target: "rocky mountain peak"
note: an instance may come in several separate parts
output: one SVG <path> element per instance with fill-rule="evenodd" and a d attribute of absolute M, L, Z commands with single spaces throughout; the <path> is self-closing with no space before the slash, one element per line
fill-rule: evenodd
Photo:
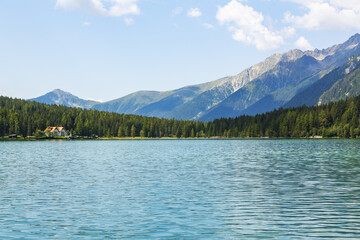
<path fill-rule="evenodd" d="M 66 92 L 60 89 L 54 89 L 54 90 L 42 96 L 36 98 L 30 99 L 28 100 L 33 101 L 35 101 L 48 104 L 54 104 L 67 106 L 72 107 L 87 108 L 91 108 L 91 107 L 99 102 L 94 101 L 90 100 L 81 99 L 78 97 L 68 92 Z"/>
<path fill-rule="evenodd" d="M 63 91 L 64 90 L 58 89 L 55 89 L 49 93 L 52 93 L 58 96 L 58 97 L 66 95 L 66 96 L 73 95 L 71 93 Z"/>
<path fill-rule="evenodd" d="M 349 38 L 344 44 L 344 45 L 348 44 L 346 45 L 359 44 L 360 42 L 360 34 L 358 33 L 356 33 L 356 34 Z"/>
<path fill-rule="evenodd" d="M 294 49 L 292 50 L 291 50 L 287 52 L 282 54 L 281 59 L 281 61 L 287 62 L 294 61 L 304 56 L 304 52 L 298 49 Z"/>

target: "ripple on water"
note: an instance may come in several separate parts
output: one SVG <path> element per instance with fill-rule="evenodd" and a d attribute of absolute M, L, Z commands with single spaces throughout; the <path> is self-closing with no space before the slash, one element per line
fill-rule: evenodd
<path fill-rule="evenodd" d="M 360 238 L 360 142 L 356 140 L 163 140 L 159 141 L 84 141 L 0 142 L 0 239 L 115 239 L 124 238 L 147 239 L 245 239 L 270 238 L 293 239 L 342 238 Z"/>

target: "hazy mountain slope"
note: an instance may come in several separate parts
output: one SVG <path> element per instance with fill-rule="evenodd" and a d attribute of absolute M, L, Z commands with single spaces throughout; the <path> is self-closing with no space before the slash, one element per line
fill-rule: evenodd
<path fill-rule="evenodd" d="M 285 87 L 274 91 L 268 95 L 258 101 L 241 112 L 240 114 L 249 115 L 255 115 L 259 113 L 269 112 L 277 108 L 281 107 L 296 95 L 296 94 L 315 82 L 331 70 L 332 69 L 325 69 L 315 74 L 310 77 L 305 79 L 297 85 L 290 85 Z"/>
<path fill-rule="evenodd" d="M 317 102 L 319 95 L 315 96 L 315 92 L 302 97 L 299 96 L 298 100 L 300 100 L 298 104 L 294 104 L 290 105 L 289 102 L 290 101 L 303 91 L 314 84 L 314 89 L 318 89 L 322 88 L 325 89 L 328 87 L 324 86 L 328 84 L 332 85 L 332 83 L 325 83 L 325 81 L 317 84 L 318 79 L 320 81 L 324 76 L 332 71 L 346 62 L 347 58 L 353 54 L 360 52 L 360 46 L 355 47 L 350 40 L 342 45 L 336 45 L 339 50 L 326 58 L 321 62 L 325 61 L 325 64 L 331 64 L 330 66 L 315 74 L 309 78 L 294 86 L 289 86 L 278 90 L 272 93 L 268 96 L 263 104 L 262 100 L 251 106 L 242 112 L 241 114 L 245 114 L 252 115 L 265 112 L 271 111 L 275 108 L 284 107 L 292 107 L 296 106 L 307 105 L 312 99 L 317 98 Z M 342 76 L 332 76 L 338 79 Z"/>
<path fill-rule="evenodd" d="M 138 110 L 134 113 L 141 115 L 147 116 L 168 117 L 169 113 L 170 113 L 174 110 L 173 109 L 180 105 L 184 104 L 188 99 L 192 99 L 193 97 L 197 95 L 200 90 L 199 88 L 194 86 L 195 87 L 189 87 L 185 89 L 179 90 L 174 90 L 173 93 L 166 97 L 156 102 L 149 104 Z"/>
<path fill-rule="evenodd" d="M 356 57 L 357 62 L 354 70 L 352 71 L 344 77 L 333 84 L 330 89 L 324 92 L 319 98 L 318 104 L 322 104 L 327 103 L 332 101 L 336 101 L 350 97 L 360 95 L 360 67 L 359 60 L 360 62 L 360 57 Z"/>
<path fill-rule="evenodd" d="M 201 94 L 190 101 L 176 108 L 172 114 L 172 116 L 178 119 L 199 119 L 205 113 L 210 109 L 218 104 L 224 100 L 236 91 L 263 74 L 273 69 L 281 62 L 286 61 L 290 61 L 295 60 L 303 56 L 303 52 L 299 50 L 292 50 L 282 54 L 275 54 L 266 59 L 262 62 L 251 67 L 245 70 L 239 74 L 232 77 L 224 78 L 222 82 L 209 90 Z"/>
<path fill-rule="evenodd" d="M 297 85 L 303 80 L 311 76 L 322 69 L 321 64 L 315 58 L 308 56 L 304 56 L 296 61 L 284 62 L 278 64 L 276 68 L 264 74 L 257 79 L 249 83 L 245 86 L 234 93 L 221 103 L 212 109 L 200 119 L 203 120 L 210 120 L 221 117 L 234 117 L 241 114 L 241 112 L 247 108 L 271 93 L 272 92 L 290 85 Z"/>
<path fill-rule="evenodd" d="M 28 100 L 47 104 L 51 104 L 62 105 L 70 107 L 76 107 L 88 109 L 95 105 L 99 103 L 100 102 L 89 100 L 85 100 L 73 95 L 70 93 L 63 91 L 59 89 L 56 89 L 42 96 L 36 98 L 30 99 Z"/>
<path fill-rule="evenodd" d="M 148 116 L 154 116 L 170 118 L 197 119 L 203 112 L 221 102 L 234 92 L 262 74 L 274 68 L 278 62 L 288 59 L 297 59 L 305 54 L 299 50 L 292 50 L 287 53 L 281 54 L 275 54 L 271 56 L 264 61 L 245 70 L 241 73 L 235 76 L 223 78 L 218 80 L 197 85 L 190 86 L 166 92 L 152 92 L 144 91 L 133 94 L 108 102 L 100 104 L 94 106 L 93 109 L 122 113 L 130 113 Z"/>
<path fill-rule="evenodd" d="M 307 88 L 303 91 L 294 96 L 289 102 L 284 105 L 284 107 L 295 107 L 304 105 L 309 106 L 313 106 L 319 103 L 319 98 L 337 82 L 355 69 L 359 67 L 358 57 L 350 57 L 350 59 L 342 66 L 335 69 Z"/>
<path fill-rule="evenodd" d="M 253 114 L 270 111 L 281 106 L 287 102 L 299 92 L 312 84 L 336 67 L 340 66 L 346 61 L 348 57 L 356 53 L 360 52 L 360 35 L 356 34 L 344 43 L 333 46 L 323 50 L 316 50 L 303 52 L 299 50 L 292 50 L 283 54 L 276 54 L 271 56 L 264 61 L 250 68 L 235 76 L 226 78 L 213 88 L 200 94 L 187 102 L 176 107 L 162 117 L 174 117 L 178 119 L 206 119 L 205 115 L 212 111 L 218 111 L 218 106 L 235 92 L 247 86 L 249 92 L 254 91 L 251 100 L 244 100 L 242 104 L 244 108 L 240 113 Z M 269 83 L 271 85 L 276 85 L 276 80 L 281 80 L 284 76 L 286 79 L 288 74 L 295 69 L 299 72 L 293 74 L 293 79 L 288 81 L 285 85 L 274 88 L 264 92 L 261 86 L 252 90 L 250 82 L 256 81 L 265 74 L 272 75 L 273 84 Z M 315 59 L 315 61 L 307 65 L 308 70 L 301 69 L 302 65 L 295 66 L 302 62 L 295 62 L 303 57 L 307 57 Z M 277 75 L 272 72 L 279 67 L 285 69 Z M 219 113 L 214 115 L 221 118 L 226 108 Z M 233 104 L 237 105 L 241 103 L 237 102 L 233 103 L 229 102 L 228 108 Z M 315 68 L 311 70 L 313 63 L 317 64 Z M 260 91 L 262 93 L 256 96 L 256 91 Z M 269 96 L 261 102 L 261 98 Z M 287 65 L 287 63 L 295 63 L 292 65 Z M 267 81 L 265 79 L 260 85 Z M 286 66 L 289 72 L 285 71 Z M 239 114 L 238 110 L 237 112 L 233 114 Z M 250 110 L 246 111 L 247 107 Z M 254 102 L 254 95 L 256 97 Z M 256 104 L 259 99 L 260 102 Z"/>
<path fill-rule="evenodd" d="M 160 117 L 171 118 L 175 117 L 175 109 L 181 105 L 185 104 L 204 92 L 209 90 L 222 83 L 225 79 L 219 79 L 219 80 L 202 84 L 190 86 L 185 87 L 171 91 L 171 94 L 163 98 L 158 101 L 145 106 L 136 111 L 135 114 L 147 116 L 155 116 Z"/>
<path fill-rule="evenodd" d="M 103 103 L 96 104 L 91 108 L 101 111 L 106 111 L 113 112 L 130 114 L 134 114 L 138 110 L 143 107 L 151 103 L 158 101 L 163 98 L 171 94 L 171 91 L 166 92 L 150 91 L 140 91 L 125 96 L 121 98 L 110 101 Z"/>
<path fill-rule="evenodd" d="M 211 107 L 222 101 L 232 94 L 234 90 L 234 88 L 228 85 L 222 85 L 222 87 L 218 86 L 211 89 L 207 91 L 202 93 L 190 101 L 180 106 L 173 111 L 172 116 L 177 119 L 197 119 L 201 116 L 202 112 Z"/>
<path fill-rule="evenodd" d="M 298 93 L 320 79 L 323 74 L 329 72 L 333 69 L 344 64 L 349 56 L 360 52 L 360 35 L 356 34 L 343 44 L 336 45 L 324 50 L 305 51 L 303 57 L 294 61 L 285 61 L 279 62 L 277 68 L 252 81 L 234 93 L 222 102 L 210 110 L 199 119 L 204 120 L 210 120 L 221 117 L 236 116 L 242 114 L 247 114 L 252 115 L 269 111 L 279 107 L 286 103 Z"/>
<path fill-rule="evenodd" d="M 158 91 L 142 91 L 136 92 L 120 98 L 107 102 L 95 105 L 93 108 L 98 110 L 105 111 L 121 113 L 135 114 L 147 116 L 156 116 L 167 117 L 168 113 L 178 105 L 183 103 L 191 99 L 201 93 L 211 88 L 222 80 L 216 80 L 218 81 L 211 82 L 190 86 L 185 87 L 173 90 L 160 92 Z"/>

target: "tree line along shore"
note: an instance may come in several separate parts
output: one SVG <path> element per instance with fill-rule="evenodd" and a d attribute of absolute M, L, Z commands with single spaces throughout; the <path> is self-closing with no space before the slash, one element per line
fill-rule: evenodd
<path fill-rule="evenodd" d="M 0 137 L 6 139 L 13 135 L 20 136 L 24 139 L 45 139 L 44 130 L 49 126 L 63 126 L 69 135 L 82 139 L 101 138 L 111 139 L 124 138 L 212 138 L 216 137 L 229 138 L 262 138 L 266 137 L 275 138 L 307 138 L 312 137 L 337 138 L 360 138 L 360 96 L 352 98 L 318 106 L 308 107 L 304 106 L 295 108 L 281 109 L 254 116 L 241 116 L 234 118 L 223 118 L 205 122 L 190 120 L 178 120 L 122 114 L 45 104 L 6 97 L 0 97 Z"/>

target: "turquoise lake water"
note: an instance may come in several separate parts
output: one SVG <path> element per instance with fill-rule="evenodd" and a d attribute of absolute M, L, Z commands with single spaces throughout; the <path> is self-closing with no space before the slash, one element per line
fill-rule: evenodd
<path fill-rule="evenodd" d="M 0 239 L 283 239 L 360 239 L 360 140 L 136 140 L 100 141 L 46 141 L 24 142 L 0 142 Z"/>

